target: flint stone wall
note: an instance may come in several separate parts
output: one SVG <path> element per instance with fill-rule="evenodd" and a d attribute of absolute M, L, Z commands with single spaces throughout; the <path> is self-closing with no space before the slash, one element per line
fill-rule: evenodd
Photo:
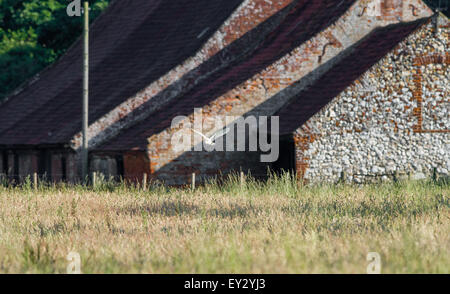
<path fill-rule="evenodd" d="M 408 175 L 417 179 L 428 177 L 435 171 L 439 174 L 448 176 L 450 168 L 450 109 L 449 98 L 450 72 L 449 67 L 450 57 L 448 49 L 449 41 L 449 20 L 441 16 L 438 24 L 431 22 L 409 37 L 299 129 L 295 132 L 297 172 L 309 182 L 334 182 L 340 180 L 343 175 L 347 181 L 363 182 L 375 178 L 389 179 L 393 174 Z M 434 34 L 437 26 L 438 33 Z"/>

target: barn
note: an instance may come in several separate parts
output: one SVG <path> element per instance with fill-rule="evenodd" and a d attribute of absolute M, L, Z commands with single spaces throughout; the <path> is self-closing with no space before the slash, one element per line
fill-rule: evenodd
<path fill-rule="evenodd" d="M 269 170 L 294 170 L 298 178 L 311 182 L 347 180 L 357 182 L 405 175 L 420 179 L 436 173 L 447 175 L 450 168 L 449 153 L 449 21 L 444 15 L 432 12 L 421 0 L 228 0 L 208 0 L 167 2 L 136 0 L 132 1 L 113 1 L 108 9 L 91 26 L 89 134 L 90 171 L 139 181 L 145 175 L 172 185 L 187 184 L 194 172 L 200 181 L 241 170 L 263 178 Z M 78 41 L 58 62 L 37 75 L 0 104 L 0 172 L 17 181 L 35 172 L 53 181 L 76 181 L 80 179 L 82 75 L 82 44 Z M 220 132 L 223 136 L 210 149 L 207 140 Z M 264 145 L 269 145 L 276 156 L 270 160 L 261 160 L 268 150 Z M 177 146 L 183 137 L 183 148 Z"/>

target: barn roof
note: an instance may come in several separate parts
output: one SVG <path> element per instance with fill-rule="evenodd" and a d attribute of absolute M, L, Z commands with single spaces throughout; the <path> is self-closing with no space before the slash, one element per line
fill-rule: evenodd
<path fill-rule="evenodd" d="M 112 2 L 110 6 L 91 27 L 90 86 L 89 116 L 90 122 L 94 121 L 190 56 L 194 54 L 209 37 L 227 18 L 243 0 L 198 0 L 194 1 L 182 0 L 172 1 L 150 0 L 121 0 Z M 81 130 L 82 73 L 82 43 L 80 39 L 60 60 L 34 78 L 18 93 L 11 96 L 0 106 L 0 145 L 31 145 L 68 143 L 74 134 Z M 206 26 L 211 29 L 204 32 Z M 199 34 L 204 35 L 198 39 Z"/>
<path fill-rule="evenodd" d="M 198 0 L 194 1 L 130 0 L 113 1 L 105 13 L 91 26 L 90 91 L 89 120 L 90 126 L 103 118 L 153 82 L 165 81 L 164 75 L 197 53 L 205 43 L 241 5 L 252 2 L 247 0 Z M 199 83 L 164 104 L 156 111 L 150 112 L 135 122 L 134 115 L 144 108 L 151 108 L 160 101 L 153 98 L 121 119 L 131 118 L 133 124 L 123 123 L 125 127 L 118 135 L 98 146 L 96 150 L 145 150 L 148 144 L 147 139 L 169 127 L 174 116 L 191 114 L 195 107 L 201 107 L 245 81 L 309 40 L 339 19 L 358 0 L 291 0 L 279 1 L 276 10 L 281 9 L 275 16 L 277 25 L 265 26 L 265 21 L 247 33 L 253 38 L 239 38 L 214 56 L 224 60 L 230 52 L 236 57 L 228 66 L 217 67 L 217 59 L 211 58 L 202 63 L 197 69 L 213 72 Z M 81 129 L 82 71 L 82 44 L 79 40 L 59 61 L 41 73 L 20 91 L 10 97 L 0 108 L 0 146 L 70 144 Z M 356 52 L 352 58 L 348 57 L 349 64 L 338 63 L 310 88 L 296 97 L 290 106 L 281 111 L 286 118 L 281 120 L 283 132 L 306 120 L 357 78 L 423 22 L 422 21 L 391 26 L 375 31 L 357 45 Z M 251 15 L 236 27 L 245 25 Z M 327 83 L 327 93 L 323 92 L 323 83 Z M 247 46 L 251 46 L 253 50 L 243 50 Z"/>
<path fill-rule="evenodd" d="M 385 56 L 404 39 L 422 25 L 427 22 L 429 18 L 425 18 L 412 22 L 394 24 L 376 29 L 362 40 L 347 50 L 352 53 L 342 52 L 348 55 L 333 66 L 310 86 L 296 96 L 284 107 L 275 114 L 280 117 L 280 135 L 290 134 L 298 128 L 350 85 L 375 64 Z M 194 107 L 201 107 L 223 92 L 241 82 L 240 78 L 248 76 L 255 71 L 260 70 L 265 63 L 265 59 L 260 56 L 269 57 L 274 56 L 279 52 L 276 48 L 277 42 L 288 42 L 281 39 L 261 47 L 260 55 L 255 55 L 238 65 L 220 74 L 214 79 L 209 80 L 189 93 L 168 106 L 153 116 L 125 131 L 115 138 L 102 145 L 97 149 L 110 150 L 144 150 L 148 144 L 147 138 L 169 127 L 174 116 L 190 114 Z M 287 20 L 279 29 L 290 30 L 289 22 L 294 20 Z M 293 40 L 302 38 L 301 32 L 299 35 L 291 36 Z"/>
<path fill-rule="evenodd" d="M 427 18 L 408 23 L 401 23 L 379 28 L 374 31 L 350 49 L 351 53 L 344 57 L 329 70 L 308 87 L 300 93 L 286 105 L 275 114 L 280 117 L 280 135 L 291 134 L 336 97 L 368 70 L 385 56 L 409 35 L 429 20 Z"/>
<path fill-rule="evenodd" d="M 329 26 L 348 10 L 355 1 L 351 0 L 340 1 L 337 6 L 336 1 L 328 0 L 313 1 L 301 0 L 291 7 L 289 13 L 278 26 L 258 47 L 251 55 L 245 56 L 231 66 L 217 72 L 187 93 L 167 105 L 161 110 L 142 121 L 123 131 L 116 137 L 98 147 L 97 150 L 145 150 L 148 144 L 147 138 L 169 127 L 173 118 L 180 115 L 188 115 L 192 113 L 195 107 L 201 107 L 245 81 L 297 47 L 310 39 L 316 34 Z"/>

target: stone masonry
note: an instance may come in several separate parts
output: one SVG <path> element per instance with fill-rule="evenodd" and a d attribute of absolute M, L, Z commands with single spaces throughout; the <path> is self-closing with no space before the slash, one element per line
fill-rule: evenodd
<path fill-rule="evenodd" d="M 221 116 L 272 115 L 285 103 L 297 93 L 314 81 L 321 71 L 326 71 L 341 52 L 353 45 L 377 27 L 404 21 L 409 21 L 424 17 L 430 16 L 431 12 L 423 3 L 415 1 L 381 1 L 381 14 L 377 16 L 369 15 L 366 11 L 368 5 L 375 1 L 357 1 L 334 23 L 309 40 L 240 85 L 227 92 L 202 108 L 202 114 L 204 118 L 203 127 L 205 134 L 213 134 L 219 130 L 215 128 L 214 117 Z M 186 182 L 189 178 L 191 172 L 195 172 L 206 177 L 210 174 L 215 175 L 220 171 L 225 173 L 241 169 L 250 171 L 257 175 L 266 173 L 266 167 L 249 160 L 252 153 L 234 152 L 226 152 L 222 155 L 209 152 L 176 152 L 170 145 L 171 138 L 174 132 L 178 133 L 179 129 L 169 128 L 148 138 L 148 154 L 151 166 L 151 174 L 168 182 L 174 182 L 173 173 L 181 175 L 174 180 L 178 183 Z M 407 6 L 413 2 L 418 6 L 416 11 Z M 187 118 L 192 124 L 194 114 Z M 194 135 L 193 142 L 198 142 L 198 136 Z"/>
<path fill-rule="evenodd" d="M 450 105 L 449 95 L 450 85 L 449 22 L 445 16 L 439 16 L 437 20 L 431 21 L 405 40 L 336 98 L 295 132 L 297 172 L 309 182 L 337 182 L 343 174 L 347 181 L 361 182 L 376 178 L 388 179 L 392 175 L 396 174 L 418 179 L 427 177 L 436 172 L 441 175 L 448 175 L 450 168 Z"/>

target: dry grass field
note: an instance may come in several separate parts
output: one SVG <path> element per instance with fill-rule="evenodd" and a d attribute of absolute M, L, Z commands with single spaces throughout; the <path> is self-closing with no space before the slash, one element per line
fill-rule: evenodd
<path fill-rule="evenodd" d="M 82 273 L 365 273 L 369 263 L 366 259 L 368 252 L 378 252 L 381 257 L 381 273 L 450 273 L 450 189 L 448 184 L 423 181 L 377 184 L 361 186 L 345 185 L 299 186 L 286 175 L 281 177 L 273 177 L 265 184 L 249 179 L 242 188 L 234 177 L 222 185 L 212 183 L 196 190 L 154 187 L 144 191 L 128 186 L 103 183 L 92 189 L 76 186 L 41 187 L 36 191 L 29 185 L 12 188 L 0 187 L 0 273 L 66 273 L 68 252 L 74 251 L 80 253 Z"/>

